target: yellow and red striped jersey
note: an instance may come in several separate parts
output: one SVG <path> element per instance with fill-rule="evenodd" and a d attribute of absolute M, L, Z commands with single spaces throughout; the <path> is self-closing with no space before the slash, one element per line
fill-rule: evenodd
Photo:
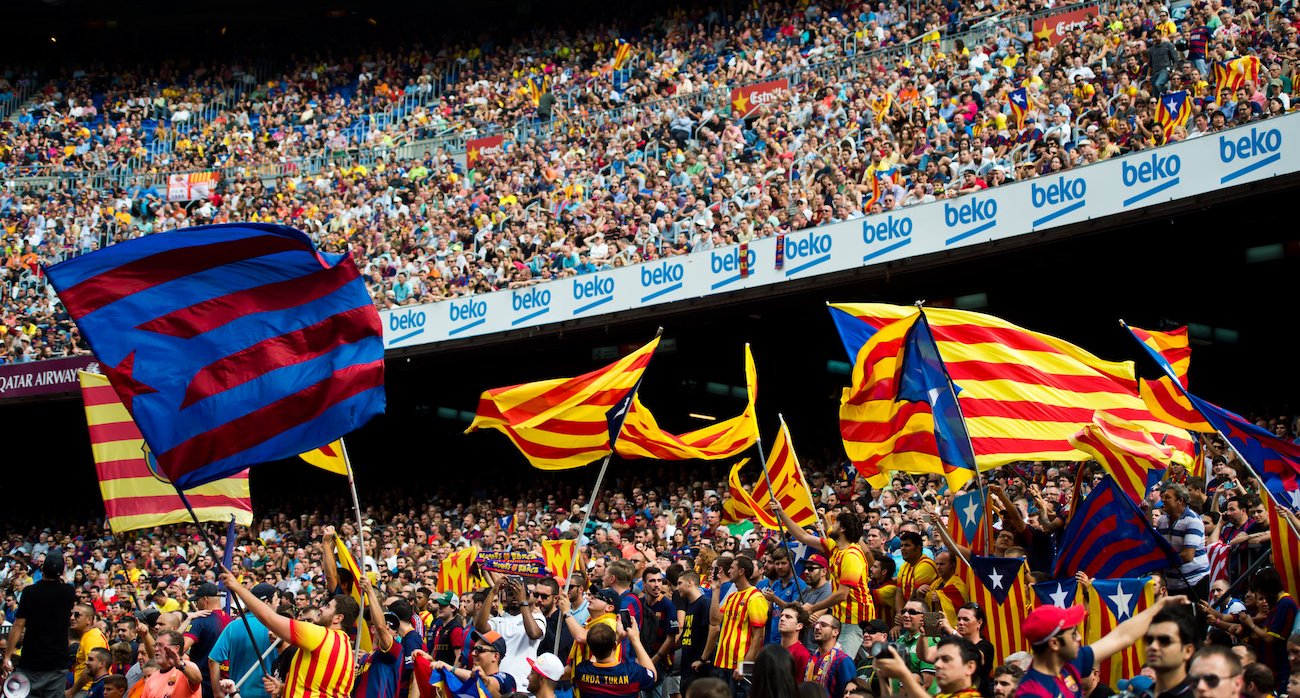
<path fill-rule="evenodd" d="M 338 630 L 300 621 L 291 621 L 291 643 L 299 648 L 292 660 L 285 683 L 284 698 L 346 698 L 350 695 L 354 680 L 355 662 L 353 648 L 346 633 Z"/>
<path fill-rule="evenodd" d="M 829 562 L 828 574 L 832 584 L 832 593 L 837 592 L 840 586 L 850 587 L 848 597 L 842 602 L 831 609 L 832 615 L 843 623 L 857 624 L 876 618 L 876 610 L 871 591 L 868 583 L 869 579 L 865 555 L 857 545 L 850 545 L 846 548 L 840 548 L 829 538 L 821 538 L 822 547 L 828 552 Z"/>
<path fill-rule="evenodd" d="M 743 591 L 735 591 L 722 603 L 721 612 L 723 617 L 718 638 L 714 664 L 718 669 L 735 669 L 744 658 L 751 642 L 763 642 L 762 628 L 767 624 L 769 605 L 759 590 L 751 586 Z"/>
<path fill-rule="evenodd" d="M 902 591 L 904 602 L 908 601 L 916 590 L 920 587 L 931 583 L 938 579 L 937 569 L 933 560 L 929 557 L 923 555 L 915 564 L 904 561 L 898 572 L 898 584 Z"/>

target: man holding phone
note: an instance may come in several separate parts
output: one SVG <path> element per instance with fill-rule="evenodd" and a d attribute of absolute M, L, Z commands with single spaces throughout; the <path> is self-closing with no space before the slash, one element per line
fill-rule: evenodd
<path fill-rule="evenodd" d="M 939 686 L 939 698 L 978 698 L 980 692 L 973 686 L 973 678 L 981 661 L 981 655 L 977 647 L 968 639 L 949 635 L 938 643 L 935 665 L 935 677 Z M 902 693 L 908 698 L 930 698 L 930 694 L 894 649 L 890 648 L 888 656 L 876 657 L 874 664 L 877 675 L 901 683 Z"/>
<path fill-rule="evenodd" d="M 724 604 L 719 602 L 724 570 L 721 564 L 715 569 L 711 593 L 710 622 L 720 628 L 716 640 L 712 647 L 713 664 L 719 671 L 719 678 L 728 684 L 734 698 L 747 698 L 749 687 L 748 680 L 744 677 L 740 666 L 743 661 L 754 661 L 762 645 L 770 605 L 750 582 L 754 569 L 754 560 L 744 555 L 734 559 L 725 569 L 726 579 L 734 584 L 734 589 Z M 710 648 L 706 647 L 705 656 L 710 656 Z"/>
<path fill-rule="evenodd" d="M 591 629 L 586 638 L 592 654 L 591 658 L 575 665 L 573 671 L 573 681 L 578 692 L 584 695 L 605 696 L 612 698 L 634 698 L 644 691 L 652 688 L 656 681 L 656 672 L 650 656 L 641 643 L 639 627 L 633 619 L 631 626 L 623 626 L 620 622 L 616 630 L 602 624 Z M 629 644 L 634 654 L 634 659 L 622 655 L 619 647 L 624 643 Z"/>

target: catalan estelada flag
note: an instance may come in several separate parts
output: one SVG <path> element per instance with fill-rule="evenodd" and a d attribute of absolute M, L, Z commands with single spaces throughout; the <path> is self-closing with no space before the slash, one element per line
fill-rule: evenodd
<path fill-rule="evenodd" d="M 1150 487 L 1160 482 L 1170 462 L 1173 450 L 1156 442 L 1148 431 L 1139 425 L 1101 411 L 1094 413 L 1094 421 L 1070 437 L 1070 443 L 1079 449 L 1088 453 L 1104 467 L 1125 494 L 1140 505 Z"/>
<path fill-rule="evenodd" d="M 954 385 L 979 469 L 984 470 L 1022 460 L 1083 460 L 1090 457 L 1069 444 L 1069 437 L 1091 421 L 1095 411 L 1102 410 L 1148 429 L 1159 442 L 1185 453 L 1191 453 L 1191 440 L 1185 432 L 1155 418 L 1140 400 L 1133 362 L 1107 362 L 1066 341 L 1022 328 L 992 316 L 962 310 L 934 308 L 925 312 L 944 365 Z M 857 357 L 864 344 L 893 320 L 919 314 L 916 307 L 879 304 L 834 304 L 830 308 L 849 357 Z"/>
<path fill-rule="evenodd" d="M 560 378 L 488 390 L 482 394 L 476 415 L 466 433 L 483 428 L 495 428 L 505 433 L 532 465 L 542 469 L 565 469 L 583 466 L 612 452 L 632 403 L 643 373 L 659 343 L 657 337 L 649 343 L 606 367 L 572 378 Z"/>
<path fill-rule="evenodd" d="M 613 69 L 618 70 L 623 69 L 631 57 L 633 50 L 631 44 L 620 38 L 615 41 L 617 47 L 613 61 Z"/>
<path fill-rule="evenodd" d="M 977 551 L 987 551 L 989 527 L 985 524 L 985 512 L 984 503 L 987 499 L 987 490 L 973 489 L 957 495 L 953 498 L 949 516 L 949 530 L 953 533 L 954 539 L 963 545 Z"/>
<path fill-rule="evenodd" d="M 361 578 L 362 572 L 341 537 L 336 533 L 333 542 L 335 550 L 335 556 L 338 566 L 350 573 L 354 580 Z M 362 650 L 368 652 L 373 649 L 371 634 L 364 616 L 357 618 L 357 628 Z M 366 608 L 368 601 L 363 598 L 359 586 L 354 582 L 343 591 L 359 603 L 360 608 Z"/>
<path fill-rule="evenodd" d="M 918 312 L 887 323 L 858 350 L 852 376 L 852 386 L 843 391 L 840 412 L 840 431 L 847 455 L 861 474 L 875 487 L 883 486 L 889 471 L 943 474 L 951 490 L 958 490 L 975 475 L 975 459 L 961 413 L 925 314 Z"/>
<path fill-rule="evenodd" d="M 1022 87 L 1008 92 L 1008 103 L 1010 111 L 1017 129 L 1023 129 L 1028 111 L 1028 95 L 1025 87 Z"/>
<path fill-rule="evenodd" d="M 1092 578 L 1113 578 L 1137 576 L 1181 564 L 1179 556 L 1165 539 L 1155 531 L 1149 519 L 1111 477 L 1104 477 L 1071 515 L 1065 530 L 1057 557 L 1054 577 L 1058 579 L 1072 577 L 1080 570 Z"/>
<path fill-rule="evenodd" d="M 480 674 L 475 674 L 468 680 L 461 681 L 449 668 L 434 669 L 430 678 L 434 698 L 491 698 L 491 695 Z"/>
<path fill-rule="evenodd" d="M 880 93 L 870 96 L 869 101 L 870 108 L 874 111 L 877 123 L 882 123 L 888 116 L 892 106 L 893 98 L 892 93 L 885 90 Z"/>
<path fill-rule="evenodd" d="M 1031 585 L 1035 598 L 1035 606 L 1050 605 L 1065 609 L 1077 604 L 1085 603 L 1083 589 L 1076 579 L 1059 580 L 1039 583 Z"/>
<path fill-rule="evenodd" d="M 652 413 L 635 398 L 616 444 L 616 450 L 623 458 L 652 458 L 660 460 L 714 460 L 738 456 L 754 444 L 758 438 L 756 411 L 757 384 L 755 368 L 750 348 L 745 346 L 745 368 L 748 403 L 741 415 L 683 434 L 675 435 L 660 429 Z"/>
<path fill-rule="evenodd" d="M 577 539 L 567 539 L 565 540 L 549 540 L 541 542 L 542 558 L 547 570 L 563 585 L 570 572 L 576 548 Z"/>
<path fill-rule="evenodd" d="M 298 455 L 309 464 L 327 471 L 346 476 L 349 474 L 349 468 L 343 454 L 341 439 L 321 447 Z"/>
<path fill-rule="evenodd" d="M 188 522 L 192 520 L 174 488 L 162 475 L 151 470 L 143 450 L 144 442 L 139 430 L 106 377 L 98 374 L 80 372 L 81 387 L 96 469 L 110 527 L 116 533 L 157 526 Z M 233 514 L 237 523 L 247 526 L 252 525 L 252 512 L 247 470 L 223 479 L 187 491 L 187 497 L 200 521 L 229 521 Z"/>
<path fill-rule="evenodd" d="M 1300 598 L 1300 534 L 1293 528 L 1288 520 L 1279 513 L 1280 505 L 1272 492 L 1268 492 L 1265 503 L 1268 511 L 1273 562 L 1282 578 L 1285 589 L 1293 598 Z"/>
<path fill-rule="evenodd" d="M 1154 116 L 1156 122 L 1161 128 L 1167 142 L 1172 136 L 1175 128 L 1185 126 L 1193 111 L 1193 101 L 1186 90 L 1175 91 L 1160 96 Z"/>
<path fill-rule="evenodd" d="M 502 531 L 508 534 L 513 534 L 516 530 L 516 521 L 515 516 L 512 514 L 507 516 L 498 518 L 498 528 Z"/>
<path fill-rule="evenodd" d="M 447 556 L 439 565 L 437 586 L 436 591 L 440 593 L 450 591 L 459 595 L 476 589 L 478 581 L 477 576 L 471 574 L 471 570 L 477 558 L 478 548 L 470 545 Z"/>
<path fill-rule="evenodd" d="M 1153 415 L 1173 426 L 1191 431 L 1210 433 L 1215 431 L 1213 426 L 1209 424 L 1186 396 L 1181 388 L 1175 385 L 1175 379 L 1169 376 L 1162 376 L 1155 380 L 1140 379 L 1140 395 L 1144 404 Z"/>
<path fill-rule="evenodd" d="M 1121 623 L 1146 610 L 1154 601 L 1154 580 L 1150 577 L 1137 578 L 1093 579 L 1087 589 L 1087 602 L 1088 612 L 1083 631 L 1085 645 L 1098 641 Z M 1101 681 L 1116 688 L 1119 680 L 1137 675 L 1145 664 L 1145 642 L 1140 637 L 1137 642 L 1097 665 L 1101 675 Z"/>
<path fill-rule="evenodd" d="M 376 308 L 350 256 L 318 251 L 304 233 L 282 225 L 242 223 L 195 227 L 129 240 L 49 267 L 48 276 L 158 460 L 161 470 L 177 488 L 188 489 L 232 475 L 256 464 L 294 456 L 329 443 L 358 428 L 385 408 L 382 329 Z"/>
<path fill-rule="evenodd" d="M 1187 387 L 1187 380 L 1191 351 L 1187 327 L 1182 327 L 1169 331 L 1146 330 L 1123 323 L 1124 327 L 1154 354 L 1153 358 L 1162 363 L 1162 368 L 1176 377 L 1183 387 Z"/>
<path fill-rule="evenodd" d="M 1032 602 L 1028 581 L 1028 567 L 1023 558 L 1002 558 L 973 556 L 968 563 L 956 554 L 957 573 L 964 576 L 972 601 L 979 604 L 986 614 L 985 628 L 990 642 L 995 646 L 995 665 L 1004 664 L 1009 654 L 1030 649 L 1021 632 L 1021 624 Z"/>

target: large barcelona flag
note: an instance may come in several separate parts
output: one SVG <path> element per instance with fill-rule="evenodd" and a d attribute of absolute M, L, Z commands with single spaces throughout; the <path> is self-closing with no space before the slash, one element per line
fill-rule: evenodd
<path fill-rule="evenodd" d="M 385 409 L 382 326 L 355 264 L 347 256 L 319 252 L 305 234 L 284 226 L 244 223 L 190 228 L 134 239 L 52 266 L 47 272 L 59 296 L 89 342 L 109 380 L 138 425 L 165 476 L 181 490 L 223 478 L 262 462 L 295 456 L 324 445 L 357 428 Z"/>

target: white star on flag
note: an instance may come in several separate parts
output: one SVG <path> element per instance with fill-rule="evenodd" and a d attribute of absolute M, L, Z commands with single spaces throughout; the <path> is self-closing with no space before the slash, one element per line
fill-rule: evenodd
<path fill-rule="evenodd" d="M 1131 593 L 1126 595 L 1122 583 L 1117 585 L 1115 594 L 1108 598 L 1116 604 L 1116 616 L 1117 620 L 1122 620 L 1129 616 L 1129 601 L 1132 597 Z"/>
<path fill-rule="evenodd" d="M 1288 493 L 1291 500 L 1292 509 L 1300 511 L 1300 488 L 1299 488 Z"/>
<path fill-rule="evenodd" d="M 992 569 L 990 576 L 990 579 L 993 583 L 993 589 L 997 589 L 1002 588 L 1002 582 L 1003 576 L 996 569 Z"/>
<path fill-rule="evenodd" d="M 970 525 L 974 525 L 976 521 L 976 514 L 979 509 L 979 502 L 973 497 L 971 497 L 969 505 L 962 511 L 966 516 L 966 522 Z"/>
<path fill-rule="evenodd" d="M 1049 595 L 1052 600 L 1052 605 L 1063 608 L 1065 608 L 1068 595 L 1063 587 L 1063 583 L 1058 583 L 1057 591 Z"/>

